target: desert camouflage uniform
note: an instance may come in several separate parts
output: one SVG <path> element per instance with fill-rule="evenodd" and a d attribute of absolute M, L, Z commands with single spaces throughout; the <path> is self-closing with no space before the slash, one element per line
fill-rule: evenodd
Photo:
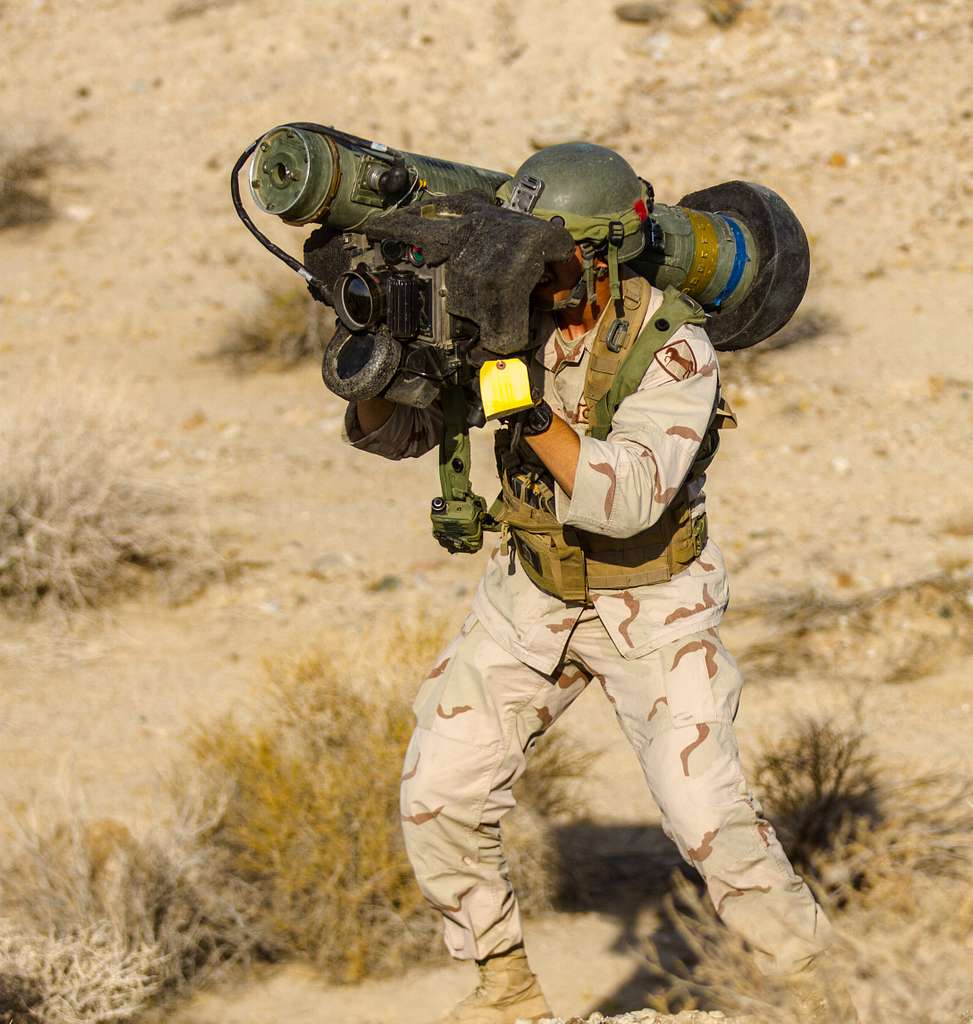
<path fill-rule="evenodd" d="M 515 804 L 511 792 L 538 738 L 594 679 L 601 685 L 640 761 L 667 833 L 704 878 L 722 920 L 749 941 L 766 973 L 788 973 L 804 966 L 829 943 L 831 926 L 788 860 L 743 777 L 733 726 L 743 680 L 716 632 L 729 597 L 722 553 L 711 539 L 690 567 L 665 583 L 592 593 L 592 604 L 566 603 L 543 592 L 527 578 L 513 553 L 494 552 L 479 586 L 469 618 L 421 687 L 414 706 L 417 720 L 402 779 L 402 812 L 407 848 L 424 895 L 444 914 L 446 946 L 459 959 L 483 959 L 523 941 L 517 900 L 507 876 L 500 836 L 500 819 Z M 704 330 L 689 323 L 678 330 L 653 361 L 638 390 L 621 403 L 606 441 L 586 436 L 583 388 L 593 331 L 570 342 L 548 321 L 549 341 L 537 351 L 535 371 L 544 375 L 544 397 L 582 436 L 572 498 L 555 486 L 556 514 L 562 523 L 613 537 L 628 537 L 654 523 L 683 486 L 709 422 L 718 388 L 718 361 Z M 353 403 L 346 419 L 347 439 L 357 447 L 393 459 L 422 455 L 439 442 L 439 411 L 399 407 L 381 428 L 363 436 Z M 687 484 L 694 516 L 704 509 L 702 477 Z M 653 288 L 646 319 L 660 307 L 663 295 Z"/>

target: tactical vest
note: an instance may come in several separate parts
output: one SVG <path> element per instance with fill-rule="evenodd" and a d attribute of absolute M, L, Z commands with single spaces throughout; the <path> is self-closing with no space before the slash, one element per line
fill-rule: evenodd
<path fill-rule="evenodd" d="M 503 551 L 509 534 L 524 572 L 539 588 L 566 601 L 590 601 L 590 591 L 620 589 L 664 582 L 690 565 L 699 556 L 707 540 L 706 514 L 691 517 L 688 499 L 688 482 L 703 473 L 715 455 L 722 421 L 733 417 L 718 393 L 711 419 L 698 455 L 680 491 L 655 524 L 631 537 L 619 539 L 560 524 L 556 518 L 553 480 L 549 474 L 526 468 L 515 450 L 511 450 L 509 432 L 503 429 L 496 434 L 496 453 L 502 489 L 495 514 L 504 528 Z M 625 397 L 636 392 L 654 357 L 684 323 L 704 324 L 703 309 L 686 295 L 669 286 L 665 291 L 662 305 L 635 337 L 614 327 L 615 319 L 604 316 L 592 343 L 583 392 L 589 417 L 587 435 L 604 440 L 611 430 L 612 417 Z M 651 294 L 651 286 L 641 277 L 624 281 L 624 301 L 631 323 L 643 322 Z"/>

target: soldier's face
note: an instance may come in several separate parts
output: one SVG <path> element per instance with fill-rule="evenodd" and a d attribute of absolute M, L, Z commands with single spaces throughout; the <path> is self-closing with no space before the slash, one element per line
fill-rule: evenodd
<path fill-rule="evenodd" d="M 573 288 L 583 272 L 582 255 L 580 246 L 576 246 L 574 255 L 569 260 L 547 264 L 544 272 L 531 294 L 531 299 L 539 308 L 551 308 L 556 302 L 568 299 Z"/>

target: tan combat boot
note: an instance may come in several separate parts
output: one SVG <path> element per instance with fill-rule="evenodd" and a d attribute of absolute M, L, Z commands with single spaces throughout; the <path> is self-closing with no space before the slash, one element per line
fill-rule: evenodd
<path fill-rule="evenodd" d="M 523 946 L 476 963 L 481 977 L 477 988 L 441 1019 L 439 1024 L 514 1024 L 518 1020 L 538 1021 L 553 1016 L 539 985 L 538 979 L 531 970 Z"/>

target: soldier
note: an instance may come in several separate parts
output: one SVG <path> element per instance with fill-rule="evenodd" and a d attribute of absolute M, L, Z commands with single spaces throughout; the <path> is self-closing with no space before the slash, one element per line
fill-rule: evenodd
<path fill-rule="evenodd" d="M 534 292 L 536 347 L 532 370 L 543 377 L 543 400 L 497 435 L 504 503 L 502 541 L 490 560 L 466 622 L 425 680 L 414 703 L 417 722 L 402 777 L 401 804 L 406 846 L 422 892 L 444 917 L 446 945 L 454 958 L 475 960 L 482 978 L 476 990 L 442 1019 L 447 1024 L 505 1024 L 552 1015 L 526 958 L 517 899 L 508 878 L 500 834 L 501 817 L 515 804 L 511 793 L 537 741 L 593 680 L 601 685 L 640 761 L 666 830 L 685 860 L 699 871 L 722 920 L 749 942 L 764 972 L 784 975 L 808 967 L 830 940 L 830 925 L 805 883 L 796 874 L 744 778 L 733 727 L 743 681 L 717 630 L 729 598 L 723 556 L 709 535 L 703 487 L 722 419 L 718 365 L 698 305 L 671 289 L 664 294 L 623 266 L 643 249 L 646 186 L 618 153 L 581 143 L 550 147 L 525 161 L 514 181 L 532 176 L 544 182 L 533 216 L 560 219 L 576 241 L 575 258 L 550 268 Z M 345 434 L 355 447 L 393 459 L 419 456 L 439 443 L 442 418 L 435 405 L 422 411 L 377 398 L 348 405 Z"/>

